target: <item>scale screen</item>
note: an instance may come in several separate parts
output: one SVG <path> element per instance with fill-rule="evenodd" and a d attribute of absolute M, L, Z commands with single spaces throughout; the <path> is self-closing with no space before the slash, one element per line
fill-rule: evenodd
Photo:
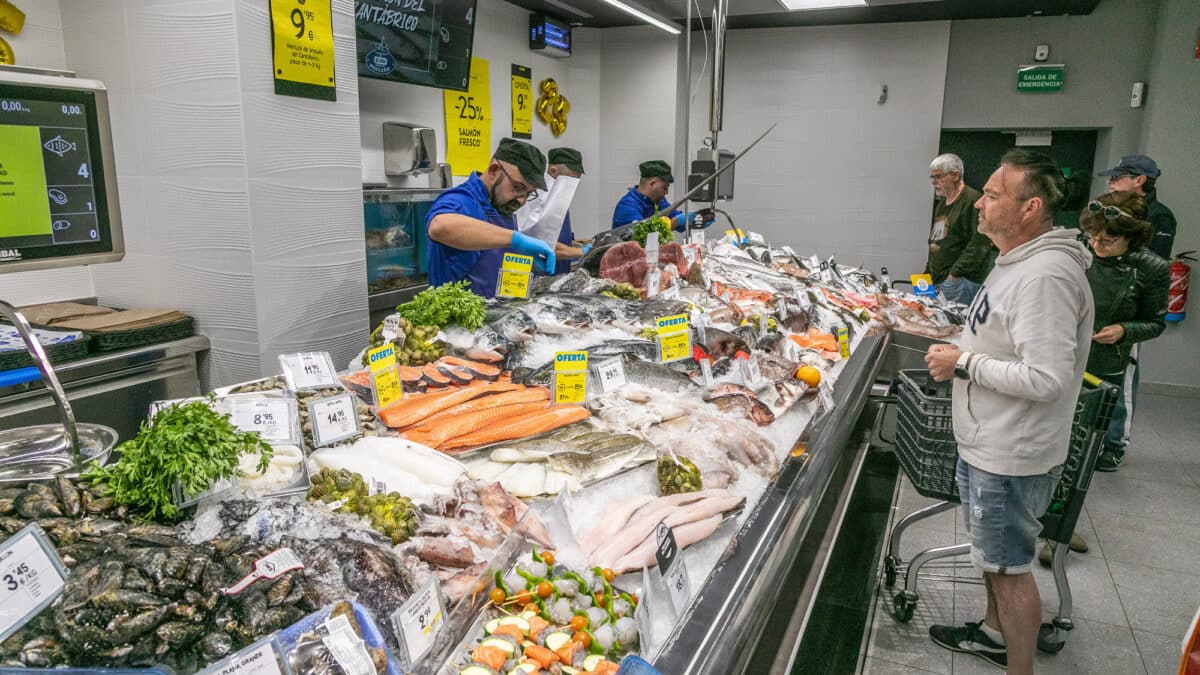
<path fill-rule="evenodd" d="M 0 72 L 0 272 L 77 265 L 121 259 L 122 251 L 119 214 L 117 210 L 106 99 L 103 88 L 95 81 Z"/>

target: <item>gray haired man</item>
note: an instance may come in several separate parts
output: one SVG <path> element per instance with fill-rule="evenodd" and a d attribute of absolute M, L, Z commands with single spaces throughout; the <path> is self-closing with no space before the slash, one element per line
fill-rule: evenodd
<path fill-rule="evenodd" d="M 935 195 L 932 220 L 928 240 L 928 258 L 925 270 L 945 298 L 964 304 L 970 304 L 992 265 L 994 248 L 989 239 L 978 232 L 978 212 L 974 205 L 981 195 L 979 191 L 966 185 L 963 180 L 964 167 L 960 157 L 948 153 L 937 156 L 930 164 L 930 179 Z"/>

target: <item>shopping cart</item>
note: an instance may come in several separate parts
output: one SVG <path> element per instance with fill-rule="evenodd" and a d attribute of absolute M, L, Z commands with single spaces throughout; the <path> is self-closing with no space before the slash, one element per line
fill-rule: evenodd
<path fill-rule="evenodd" d="M 954 508 L 960 503 L 956 480 L 957 448 L 952 428 L 951 382 L 937 383 L 923 370 L 901 370 L 893 385 L 898 410 L 894 448 L 901 467 L 919 494 L 925 497 L 944 500 L 909 513 L 896 522 L 890 534 L 888 554 L 884 560 L 885 588 L 894 590 L 897 577 L 903 576 L 904 586 L 892 596 L 892 614 L 900 622 L 909 622 L 919 599 L 917 588 L 918 576 L 967 583 L 983 583 L 979 580 L 934 575 L 918 575 L 921 568 L 938 559 L 969 554 L 968 543 L 931 548 L 918 553 L 907 564 L 900 558 L 900 541 L 905 530 L 916 522 Z M 1117 387 L 1086 374 L 1072 424 L 1069 450 L 1061 478 L 1046 514 L 1041 518 L 1043 538 L 1058 542 L 1069 542 L 1079 516 L 1118 394 Z M 1052 569 L 1059 600 L 1059 611 L 1052 621 L 1040 626 L 1038 648 L 1051 653 L 1061 650 L 1071 629 L 1072 600 L 1065 569 L 1067 545 L 1054 546 Z"/>

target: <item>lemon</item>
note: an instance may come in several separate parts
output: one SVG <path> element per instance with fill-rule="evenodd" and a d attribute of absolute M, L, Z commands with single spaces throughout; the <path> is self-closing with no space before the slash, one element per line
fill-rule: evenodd
<path fill-rule="evenodd" d="M 810 387 L 814 388 L 818 386 L 821 380 L 821 372 L 815 367 L 807 365 L 802 365 L 795 373 L 796 378 L 804 382 Z"/>

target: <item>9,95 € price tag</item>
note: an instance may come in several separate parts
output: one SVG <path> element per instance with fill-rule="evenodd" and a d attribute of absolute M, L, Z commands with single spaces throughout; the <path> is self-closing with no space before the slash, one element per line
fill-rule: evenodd
<path fill-rule="evenodd" d="M 595 367 L 597 374 L 597 378 L 601 385 L 602 390 L 606 393 L 614 391 L 624 385 L 627 381 L 621 357 L 618 356 L 599 363 Z"/>

